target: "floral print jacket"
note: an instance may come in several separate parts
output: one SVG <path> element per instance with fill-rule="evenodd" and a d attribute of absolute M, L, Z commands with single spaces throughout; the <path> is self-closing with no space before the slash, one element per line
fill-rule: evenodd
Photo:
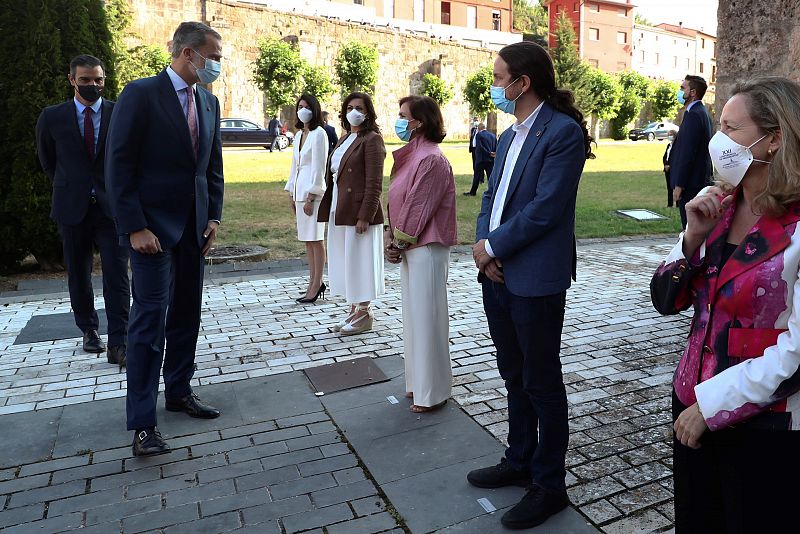
<path fill-rule="evenodd" d="M 762 216 L 723 266 L 722 257 L 735 209 L 733 202 L 692 259 L 687 259 L 682 252 L 683 236 L 658 268 L 651 281 L 651 298 L 656 309 L 663 314 L 675 314 L 694 306 L 694 315 L 687 345 L 674 376 L 674 387 L 679 400 L 688 407 L 697 402 L 710 431 L 741 424 L 758 428 L 800 430 L 800 298 L 798 271 L 800 260 L 800 202 L 790 206 L 786 214 L 778 218 Z"/>

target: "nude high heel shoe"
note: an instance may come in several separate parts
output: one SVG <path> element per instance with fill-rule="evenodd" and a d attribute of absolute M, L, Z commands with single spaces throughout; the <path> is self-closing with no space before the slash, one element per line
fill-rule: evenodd
<path fill-rule="evenodd" d="M 352 335 L 364 332 L 372 329 L 374 317 L 370 305 L 362 306 L 358 305 L 353 315 L 358 315 L 359 312 L 367 311 L 367 313 L 355 319 L 351 319 L 348 323 L 341 328 L 339 332 L 342 335 Z"/>
<path fill-rule="evenodd" d="M 357 305 L 351 305 L 350 309 L 347 315 L 344 320 L 340 321 L 333 326 L 333 332 L 339 332 L 344 326 L 350 322 L 355 314 Z"/>

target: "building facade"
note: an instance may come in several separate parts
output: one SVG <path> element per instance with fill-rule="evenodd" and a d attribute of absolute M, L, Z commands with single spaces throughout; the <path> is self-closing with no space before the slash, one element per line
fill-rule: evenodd
<path fill-rule="evenodd" d="M 560 14 L 564 13 L 572 23 L 577 39 L 577 45 L 580 57 L 591 65 L 606 72 L 620 72 L 631 68 L 633 48 L 632 43 L 635 5 L 625 0 L 549 0 L 544 3 L 548 10 L 550 35 L 549 44 L 552 49 L 556 45 L 554 36 Z"/>
<path fill-rule="evenodd" d="M 291 0 L 247 0 L 248 3 L 265 5 L 277 10 L 352 22 L 406 32 L 419 36 L 457 42 L 464 45 L 495 49 L 522 40 L 522 35 L 512 31 L 512 0 Z"/>

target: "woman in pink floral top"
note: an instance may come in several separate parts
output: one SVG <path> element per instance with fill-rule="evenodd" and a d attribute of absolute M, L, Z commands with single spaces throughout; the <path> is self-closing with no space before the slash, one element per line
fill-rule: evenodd
<path fill-rule="evenodd" d="M 767 77 L 736 85 L 720 116 L 720 128 L 707 147 L 720 182 L 703 190 L 686 205 L 687 225 L 679 240 L 657 270 L 651 282 L 651 296 L 657 311 L 669 315 L 694 307 L 694 315 L 686 347 L 674 376 L 672 405 L 674 422 L 673 471 L 676 534 L 703 533 L 749 534 L 799 531 L 797 516 L 800 477 L 800 203 L 800 85 L 785 78 Z"/>
<path fill-rule="evenodd" d="M 451 393 L 452 375 L 449 352 L 449 319 L 446 287 L 448 275 L 449 249 L 457 242 L 456 227 L 456 194 L 452 169 L 438 145 L 446 135 L 440 108 L 432 98 L 421 96 L 409 96 L 400 100 L 399 117 L 395 125 L 395 132 L 407 145 L 393 152 L 394 162 L 388 196 L 388 224 L 385 234 L 385 255 L 388 262 L 401 264 L 404 354 L 405 360 L 406 396 L 413 399 L 411 410 L 419 413 L 442 407 Z"/>

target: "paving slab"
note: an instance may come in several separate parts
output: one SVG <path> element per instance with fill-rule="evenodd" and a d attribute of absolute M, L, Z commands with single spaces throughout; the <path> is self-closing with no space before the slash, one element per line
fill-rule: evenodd
<path fill-rule="evenodd" d="M 80 337 L 82 333 L 76 325 L 73 313 L 61 313 L 37 315 L 33 315 L 17 336 L 14 342 L 15 345 Z M 98 334 L 107 335 L 107 317 L 103 308 L 97 310 L 99 322 Z"/>

